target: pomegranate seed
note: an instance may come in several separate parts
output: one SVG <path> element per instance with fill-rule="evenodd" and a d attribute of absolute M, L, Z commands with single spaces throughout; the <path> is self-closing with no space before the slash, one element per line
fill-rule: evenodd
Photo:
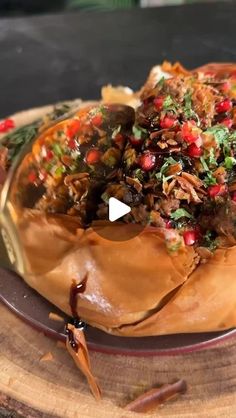
<path fill-rule="evenodd" d="M 221 121 L 221 125 L 223 125 L 230 129 L 231 128 L 233 124 L 233 120 L 230 118 L 225 118 L 225 119 Z"/>
<path fill-rule="evenodd" d="M 232 107 L 232 103 L 230 99 L 227 98 L 223 100 L 216 105 L 216 112 L 219 113 L 224 113 L 230 111 Z"/>
<path fill-rule="evenodd" d="M 175 119 L 173 118 L 171 118 L 167 116 L 164 117 L 164 118 L 160 120 L 160 127 L 163 129 L 169 129 L 173 127 L 175 123 Z"/>
<path fill-rule="evenodd" d="M 227 191 L 227 189 L 225 185 L 217 184 L 218 185 L 209 186 L 207 190 L 209 195 L 209 196 L 213 198 L 217 196 L 221 196 L 225 194 Z"/>
<path fill-rule="evenodd" d="M 164 99 L 164 97 L 162 96 L 155 98 L 153 102 L 155 107 L 157 111 L 161 111 L 163 107 Z"/>
<path fill-rule="evenodd" d="M 181 129 L 181 133 L 183 140 L 189 143 L 197 142 L 195 141 L 198 139 L 199 135 L 198 131 L 195 131 L 194 129 L 196 124 L 195 121 L 188 121 L 183 124 Z"/>
<path fill-rule="evenodd" d="M 103 116 L 100 114 L 98 114 L 94 116 L 91 121 L 93 125 L 97 127 L 101 126 L 101 125 L 103 121 Z"/>
<path fill-rule="evenodd" d="M 6 128 L 5 121 L 4 121 L 0 123 L 0 133 L 4 133 L 7 132 L 8 129 Z"/>
<path fill-rule="evenodd" d="M 7 129 L 11 129 L 15 128 L 15 124 L 13 120 L 11 119 L 6 119 L 5 121 L 5 125 Z"/>
<path fill-rule="evenodd" d="M 166 229 L 171 229 L 172 227 L 172 221 L 170 220 L 165 220 L 165 223 Z"/>
<path fill-rule="evenodd" d="M 121 144 L 124 140 L 124 136 L 120 133 L 118 133 L 118 135 L 117 133 L 114 139 L 114 140 L 116 143 L 120 143 L 121 141 Z"/>
<path fill-rule="evenodd" d="M 153 169 L 155 165 L 156 161 L 156 159 L 155 155 L 149 152 L 147 152 L 141 156 L 139 160 L 139 164 L 143 171 L 149 171 Z"/>
<path fill-rule="evenodd" d="M 77 144 L 75 140 L 76 139 L 71 138 L 68 142 L 68 146 L 71 150 L 75 150 L 77 148 Z"/>
<path fill-rule="evenodd" d="M 99 162 L 101 158 L 101 151 L 98 151 L 100 150 L 94 148 L 89 150 L 86 155 L 86 163 L 90 165 L 91 165 L 95 164 Z"/>
<path fill-rule="evenodd" d="M 197 240 L 197 234 L 195 230 L 188 230 L 183 233 L 183 237 L 184 239 L 185 245 L 188 245 L 189 246 L 194 244 Z"/>
<path fill-rule="evenodd" d="M 132 136 L 129 137 L 129 142 L 134 146 L 138 146 L 142 145 L 143 141 L 143 138 L 136 138 L 136 137 L 132 135 Z"/>
<path fill-rule="evenodd" d="M 224 93 L 228 93 L 231 87 L 231 85 L 229 81 L 227 81 L 223 83 L 221 87 L 221 89 Z"/>
<path fill-rule="evenodd" d="M 236 201 L 236 192 L 234 192 L 232 196 L 232 199 L 235 203 Z"/>
<path fill-rule="evenodd" d="M 46 153 L 45 159 L 46 161 L 50 161 L 54 156 L 54 154 L 52 150 L 47 150 Z"/>
<path fill-rule="evenodd" d="M 28 175 L 28 181 L 31 183 L 35 183 L 35 182 L 37 178 L 37 176 L 35 172 L 33 171 L 31 171 Z"/>
<path fill-rule="evenodd" d="M 201 148 L 199 147 L 194 143 L 192 143 L 192 144 L 188 146 L 187 150 L 187 154 L 191 157 L 195 157 L 197 158 L 201 156 L 202 156 L 203 152 Z"/>
<path fill-rule="evenodd" d="M 71 139 L 77 134 L 80 128 L 81 124 L 79 120 L 76 119 L 72 121 L 67 128 L 67 136 Z"/>
<path fill-rule="evenodd" d="M 15 124 L 13 120 L 11 119 L 6 119 L 0 123 L 0 133 L 4 133 L 7 132 L 12 129 L 15 128 Z"/>

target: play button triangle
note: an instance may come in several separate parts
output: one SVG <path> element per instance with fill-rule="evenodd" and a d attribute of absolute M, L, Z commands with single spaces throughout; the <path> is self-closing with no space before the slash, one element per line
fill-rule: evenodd
<path fill-rule="evenodd" d="M 113 222 L 127 214 L 131 211 L 131 208 L 127 205 L 117 199 L 113 197 L 112 196 L 109 200 L 109 221 Z"/>

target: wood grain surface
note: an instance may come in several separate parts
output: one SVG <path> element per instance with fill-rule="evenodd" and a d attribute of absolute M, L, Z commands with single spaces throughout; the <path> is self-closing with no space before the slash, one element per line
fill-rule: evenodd
<path fill-rule="evenodd" d="M 170 401 L 157 410 L 152 412 L 151 416 L 176 418 L 209 417 L 234 418 L 236 414 L 236 339 L 231 339 L 213 348 L 186 355 L 143 358 L 138 358 L 123 356 L 113 356 L 97 353 L 91 353 L 91 358 L 93 370 L 101 385 L 103 396 L 102 401 L 98 403 L 94 400 L 83 377 L 74 365 L 66 350 L 53 341 L 29 327 L 2 305 L 0 307 L 0 416 L 36 418 L 40 417 L 87 418 L 128 418 L 132 416 L 148 416 L 124 411 L 123 407 L 135 397 L 153 387 L 174 381 L 180 378 L 186 379 L 188 387 L 187 393 L 174 400 Z M 53 359 L 48 361 L 43 361 L 43 356 L 48 353 L 52 353 Z"/>

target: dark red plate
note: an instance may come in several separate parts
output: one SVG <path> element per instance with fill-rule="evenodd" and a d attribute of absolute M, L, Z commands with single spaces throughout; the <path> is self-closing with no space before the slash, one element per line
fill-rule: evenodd
<path fill-rule="evenodd" d="M 99 330 L 88 325 L 85 330 L 86 338 L 90 350 L 113 354 L 119 354 L 139 356 L 166 355 L 185 353 L 205 348 L 221 341 L 226 338 L 236 336 L 236 329 L 219 332 L 207 333 L 181 334 L 152 337 L 134 338 L 113 336 Z M 66 323 L 68 319 L 67 316 L 28 286 L 19 276 L 14 273 L 4 269 L 0 269 L 0 300 L 22 319 L 36 329 L 48 336 L 60 340 L 65 341 L 64 323 L 49 319 L 49 313 L 53 312 L 58 314 L 64 318 Z"/>

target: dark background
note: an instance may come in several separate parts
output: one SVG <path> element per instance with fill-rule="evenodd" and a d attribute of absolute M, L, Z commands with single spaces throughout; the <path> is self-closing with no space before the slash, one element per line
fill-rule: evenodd
<path fill-rule="evenodd" d="M 236 7 L 234 2 L 209 4 L 196 4 L 187 6 L 159 8 L 142 10 L 138 9 L 105 13 L 76 12 L 72 13 L 25 18 L 0 19 L 0 118 L 18 110 L 71 98 L 80 97 L 85 99 L 98 98 L 101 86 L 108 83 L 128 85 L 136 89 L 143 83 L 151 66 L 166 59 L 173 61 L 178 60 L 190 68 L 212 61 L 236 61 Z"/>

